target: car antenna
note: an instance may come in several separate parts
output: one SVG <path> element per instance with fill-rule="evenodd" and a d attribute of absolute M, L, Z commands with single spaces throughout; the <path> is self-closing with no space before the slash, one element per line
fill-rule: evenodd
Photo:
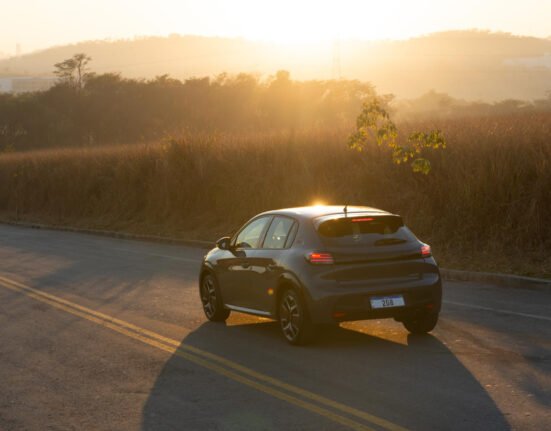
<path fill-rule="evenodd" d="M 346 218 L 347 216 L 347 212 L 348 204 L 346 204 L 343 209 L 343 211 Z"/>

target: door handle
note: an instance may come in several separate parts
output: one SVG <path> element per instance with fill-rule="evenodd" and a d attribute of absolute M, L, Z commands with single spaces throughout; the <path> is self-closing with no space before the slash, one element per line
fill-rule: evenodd
<path fill-rule="evenodd" d="M 242 266 L 245 270 L 246 269 L 250 267 L 250 262 L 246 261 L 245 260 L 242 264 Z"/>
<path fill-rule="evenodd" d="M 279 267 L 278 265 L 274 264 L 268 264 L 267 267 L 267 269 L 272 271 L 278 269 Z"/>

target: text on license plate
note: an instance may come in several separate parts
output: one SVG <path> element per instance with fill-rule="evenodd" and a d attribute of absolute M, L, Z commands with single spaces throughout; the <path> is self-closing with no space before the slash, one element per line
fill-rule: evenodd
<path fill-rule="evenodd" d="M 370 299 L 371 307 L 374 309 L 386 308 L 395 307 L 401 307 L 405 306 L 404 299 L 402 295 L 391 295 L 393 296 L 373 297 Z"/>

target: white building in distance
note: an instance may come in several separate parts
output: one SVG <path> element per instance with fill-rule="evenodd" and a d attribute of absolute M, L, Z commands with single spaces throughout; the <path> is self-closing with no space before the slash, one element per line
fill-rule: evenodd
<path fill-rule="evenodd" d="M 551 53 L 546 53 L 542 56 L 530 57 L 521 57 L 508 59 L 503 62 L 507 65 L 517 66 L 521 66 L 533 68 L 537 68 L 541 67 L 546 68 L 551 68 Z"/>
<path fill-rule="evenodd" d="M 0 93 L 8 93 L 17 94 L 29 92 L 45 91 L 51 88 L 56 82 L 56 77 L 0 77 Z"/>

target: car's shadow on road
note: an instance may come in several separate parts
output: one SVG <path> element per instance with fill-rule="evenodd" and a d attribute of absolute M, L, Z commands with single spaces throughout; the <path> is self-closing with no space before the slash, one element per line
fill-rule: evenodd
<path fill-rule="evenodd" d="M 182 340 L 181 351 L 190 352 L 187 346 L 217 355 L 259 373 L 386 420 L 410 430 L 508 430 L 510 426 L 485 390 L 449 349 L 434 336 L 406 336 L 404 331 L 385 330 L 388 336 L 369 326 L 365 332 L 348 328 L 333 328 L 325 330 L 311 346 L 295 347 L 286 344 L 279 332 L 277 323 L 247 318 L 229 325 L 205 323 Z M 341 425 L 250 388 L 186 360 L 176 354 L 169 359 L 156 381 L 143 410 L 142 430 L 188 429 L 341 429 Z M 336 413 L 373 426 L 357 418 L 337 409 Z"/>

